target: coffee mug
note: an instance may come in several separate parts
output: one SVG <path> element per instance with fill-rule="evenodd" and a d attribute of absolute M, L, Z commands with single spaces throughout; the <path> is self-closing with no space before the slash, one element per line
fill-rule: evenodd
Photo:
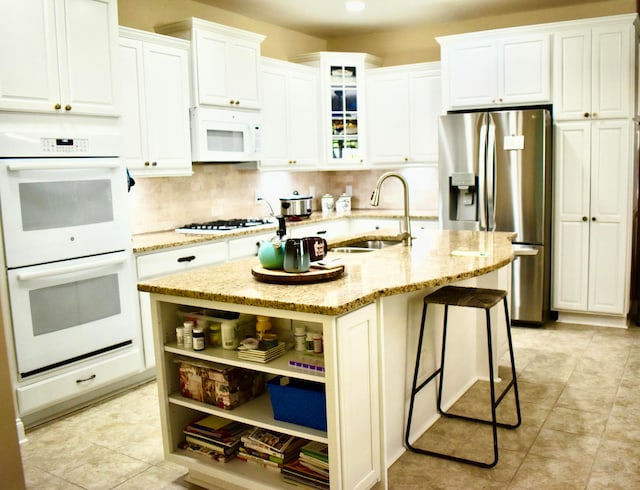
<path fill-rule="evenodd" d="M 315 236 L 316 237 L 307 237 L 303 239 L 306 241 L 309 252 L 310 261 L 313 262 L 323 259 L 326 255 L 328 250 L 327 242 L 324 238 Z"/>
<path fill-rule="evenodd" d="M 306 239 L 302 238 L 291 238 L 286 240 L 285 245 L 284 253 L 283 268 L 286 272 L 297 273 L 307 272 L 310 267 L 310 257 L 308 245 Z"/>

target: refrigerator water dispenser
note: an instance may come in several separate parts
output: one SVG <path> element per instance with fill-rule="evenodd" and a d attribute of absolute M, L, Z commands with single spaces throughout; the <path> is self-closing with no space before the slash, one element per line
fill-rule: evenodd
<path fill-rule="evenodd" d="M 450 214 L 449 219 L 453 221 L 478 221 L 477 191 L 478 187 L 478 180 L 475 174 L 467 172 L 455 172 L 449 178 L 449 208 Z"/>

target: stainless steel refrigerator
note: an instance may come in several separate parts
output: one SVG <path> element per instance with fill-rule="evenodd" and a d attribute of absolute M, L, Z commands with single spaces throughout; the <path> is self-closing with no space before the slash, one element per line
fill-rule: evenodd
<path fill-rule="evenodd" d="M 543 324 L 549 317 L 551 233 L 552 120 L 548 109 L 530 109 L 458 113 L 441 116 L 439 130 L 439 161 L 440 217 L 444 229 L 515 232 L 513 241 L 516 258 L 513 264 L 511 311 L 512 323 Z"/>

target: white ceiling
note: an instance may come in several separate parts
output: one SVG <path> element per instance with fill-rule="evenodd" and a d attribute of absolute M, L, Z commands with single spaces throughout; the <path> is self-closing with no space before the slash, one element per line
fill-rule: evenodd
<path fill-rule="evenodd" d="M 348 13 L 345 9 L 345 0 L 197 0 L 197 1 L 259 20 L 323 38 L 359 33 L 368 33 L 396 29 L 417 24 L 436 23 L 467 20 L 479 17 L 521 12 L 547 8 L 599 2 L 603 0 L 365 0 L 367 6 L 363 12 Z"/>

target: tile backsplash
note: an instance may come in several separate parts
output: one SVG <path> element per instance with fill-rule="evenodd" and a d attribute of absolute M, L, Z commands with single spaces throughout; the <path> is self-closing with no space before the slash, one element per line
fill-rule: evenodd
<path fill-rule="evenodd" d="M 301 194 L 307 195 L 313 193 L 313 211 L 320 211 L 320 197 L 327 193 L 336 197 L 345 192 L 348 185 L 352 187 L 352 209 L 370 209 L 369 199 L 378 179 L 386 170 L 302 172 L 247 170 L 232 164 L 219 164 L 193 165 L 194 174 L 190 177 L 136 178 L 136 183 L 129 195 L 131 229 L 134 234 L 172 229 L 191 222 L 199 222 L 222 218 L 239 218 L 265 216 L 271 214 L 267 203 L 254 201 L 256 190 L 271 206 L 276 215 L 280 210 L 280 197 L 291 195 L 295 189 Z M 438 170 L 436 165 L 404 169 L 399 171 L 409 182 L 410 209 L 438 214 Z M 389 179 L 383 184 L 379 209 L 401 209 L 403 204 L 403 190 L 399 179 Z"/>

